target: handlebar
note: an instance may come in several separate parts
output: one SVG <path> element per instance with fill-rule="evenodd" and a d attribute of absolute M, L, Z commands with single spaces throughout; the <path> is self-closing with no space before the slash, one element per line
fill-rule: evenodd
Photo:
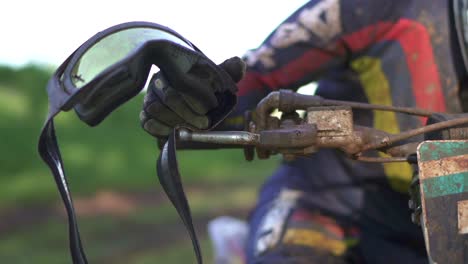
<path fill-rule="evenodd" d="M 468 139 L 468 115 L 445 115 L 444 120 L 440 120 L 436 123 L 394 134 L 368 127 L 354 125 L 352 115 L 352 109 L 365 109 L 397 112 L 426 117 L 430 117 L 441 114 L 417 108 L 385 106 L 334 100 L 327 100 L 317 96 L 303 95 L 289 91 L 282 90 L 271 93 L 260 102 L 254 112 L 246 114 L 245 131 L 218 131 L 198 132 L 180 128 L 177 139 L 182 142 L 194 142 L 216 144 L 221 148 L 225 146 L 231 148 L 244 148 L 247 160 L 253 160 L 253 149 L 257 151 L 257 156 L 262 159 L 267 158 L 271 155 L 280 153 L 286 158 L 310 154 L 322 148 L 331 148 L 340 149 L 351 158 L 368 162 L 396 162 L 407 161 L 411 154 L 415 153 L 420 141 L 405 142 L 406 140 L 419 135 L 426 135 L 430 132 L 448 129 L 444 139 Z M 372 157 L 363 155 L 368 151 L 376 150 L 386 153 L 390 157 Z M 281 119 L 269 115 L 275 108 L 283 112 Z M 302 118 L 297 115 L 296 110 L 306 110 L 306 117 Z"/>

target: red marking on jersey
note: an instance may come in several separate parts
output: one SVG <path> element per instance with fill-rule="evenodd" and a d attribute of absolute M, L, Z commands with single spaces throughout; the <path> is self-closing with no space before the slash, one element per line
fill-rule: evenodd
<path fill-rule="evenodd" d="M 353 51 L 360 51 L 366 47 L 369 43 L 373 43 L 381 41 L 398 41 L 404 52 L 407 65 L 410 72 L 413 93 L 415 98 L 417 107 L 430 110 L 442 112 L 446 110 L 445 102 L 438 69 L 434 57 L 430 37 L 425 27 L 418 22 L 406 19 L 401 19 L 396 23 L 379 23 L 373 26 L 365 28 L 358 32 L 345 36 L 344 39 Z"/>
<path fill-rule="evenodd" d="M 317 49 L 311 49 L 303 54 L 302 56 L 288 63 L 279 69 L 267 74 L 262 74 L 254 72 L 248 72 L 238 85 L 239 89 L 238 95 L 241 96 L 246 94 L 253 89 L 262 89 L 265 87 L 273 87 L 277 89 L 280 87 L 286 87 L 290 84 L 315 71 L 327 62 L 334 58 L 330 53 Z"/>
<path fill-rule="evenodd" d="M 303 210 L 300 210 L 296 211 L 292 214 L 291 219 L 294 222 L 309 222 L 314 223 L 320 226 L 324 229 L 340 238 L 344 238 L 344 234 L 345 234 L 344 230 L 338 225 L 334 219 L 321 215 Z"/>
<path fill-rule="evenodd" d="M 407 19 L 400 19 L 396 23 L 384 22 L 380 22 L 344 36 L 336 43 L 337 54 L 344 54 L 344 49 L 338 42 L 344 40 L 353 52 L 360 52 L 374 43 L 391 40 L 398 41 L 404 51 L 406 60 L 410 73 L 412 84 L 412 88 L 417 107 L 430 110 L 444 112 L 446 107 L 439 74 L 433 53 L 430 37 L 426 29 L 421 23 Z M 282 67 L 272 72 L 266 74 L 262 74 L 249 71 L 239 85 L 239 95 L 246 95 L 250 90 L 257 89 L 262 89 L 265 87 L 285 87 L 297 81 L 307 75 L 317 71 L 321 66 L 325 65 L 335 58 L 328 52 L 318 49 L 311 49 L 298 58 L 286 64 Z"/>

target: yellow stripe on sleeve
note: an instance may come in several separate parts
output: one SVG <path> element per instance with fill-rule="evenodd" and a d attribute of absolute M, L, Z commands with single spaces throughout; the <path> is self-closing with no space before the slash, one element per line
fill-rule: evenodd
<path fill-rule="evenodd" d="M 365 93 L 368 99 L 369 103 L 383 105 L 392 105 L 391 89 L 388 81 L 382 69 L 381 60 L 377 58 L 369 57 L 363 57 L 353 61 L 351 65 L 352 67 L 358 74 Z M 407 192 L 412 176 L 412 168 L 407 162 L 399 162 L 397 163 L 384 163 L 383 167 L 392 188 L 400 192 Z M 374 117 L 374 128 L 394 134 L 399 133 L 400 130 L 395 112 L 383 111 L 373 111 Z M 383 153 L 379 153 L 379 156 L 386 157 L 387 155 Z"/>

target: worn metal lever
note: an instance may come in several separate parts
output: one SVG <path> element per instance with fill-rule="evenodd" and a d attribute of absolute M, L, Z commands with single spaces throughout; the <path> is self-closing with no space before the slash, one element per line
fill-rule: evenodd
<path fill-rule="evenodd" d="M 198 132 L 194 132 L 183 128 L 178 131 L 178 140 L 183 141 L 191 142 L 191 141 L 203 143 L 225 144 L 228 145 L 239 145 L 240 148 L 244 145 L 258 145 L 260 141 L 260 136 L 259 134 L 243 131 L 218 131 Z"/>

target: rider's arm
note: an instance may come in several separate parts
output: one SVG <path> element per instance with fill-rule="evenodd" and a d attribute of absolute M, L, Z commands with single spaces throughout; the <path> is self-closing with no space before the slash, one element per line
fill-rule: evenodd
<path fill-rule="evenodd" d="M 362 1 L 344 0 L 313 0 L 303 6 L 295 12 L 270 34 L 258 48 L 247 53 L 245 59 L 248 65 L 246 75 L 238 84 L 238 105 L 231 115 L 222 125 L 219 129 L 242 129 L 242 117 L 245 110 L 252 109 L 267 94 L 273 90 L 282 89 L 291 89 L 296 90 L 301 86 L 317 80 L 326 73 L 349 67 L 350 60 L 365 49 L 379 41 L 378 36 L 383 34 L 391 28 L 384 21 L 390 21 L 398 19 L 391 14 L 401 14 L 398 10 L 402 4 L 395 4 L 390 1 L 382 1 L 368 0 Z M 386 10 L 386 14 L 382 14 L 382 10 Z"/>

